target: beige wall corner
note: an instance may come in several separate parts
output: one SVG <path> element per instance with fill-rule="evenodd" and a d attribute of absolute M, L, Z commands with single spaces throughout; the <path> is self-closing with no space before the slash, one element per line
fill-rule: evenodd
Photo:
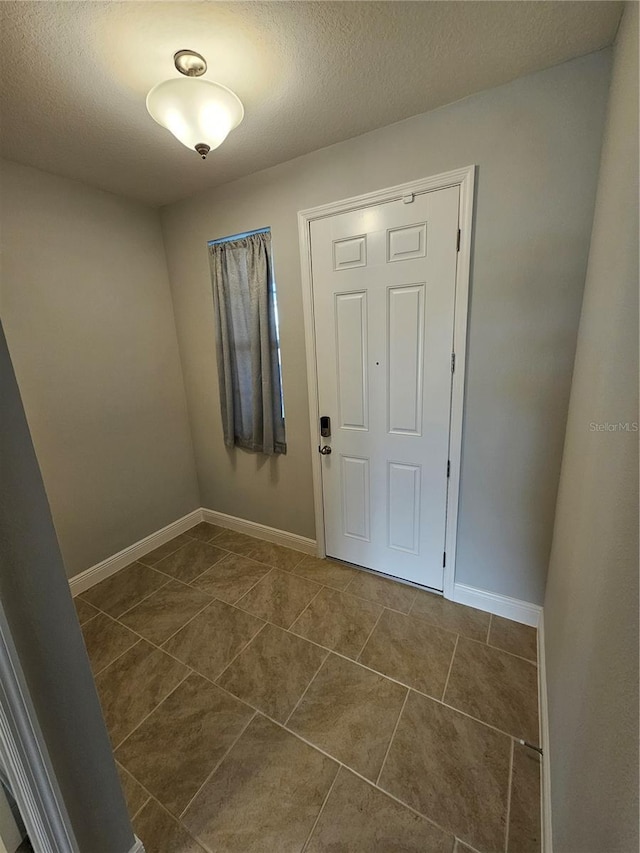
<path fill-rule="evenodd" d="M 14 163 L 0 162 L 2 266 L 0 305 L 5 331 L 68 574 L 72 576 L 200 506 L 163 243 L 157 211 L 99 190 Z"/>

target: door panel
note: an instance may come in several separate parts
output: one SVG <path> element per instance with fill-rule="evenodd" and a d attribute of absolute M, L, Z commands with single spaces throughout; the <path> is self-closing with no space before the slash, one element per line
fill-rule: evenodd
<path fill-rule="evenodd" d="M 314 313 L 318 360 L 319 414 L 331 417 L 333 434 L 323 440 L 333 451 L 321 458 L 326 548 L 328 555 L 442 590 L 446 508 L 455 282 L 456 271 L 459 188 L 454 187 L 414 196 L 412 204 L 395 201 L 313 221 L 311 227 Z"/>
<path fill-rule="evenodd" d="M 421 435 L 422 415 L 424 324 L 424 284 L 407 286 L 389 287 L 387 312 L 388 324 L 387 334 L 388 350 L 388 414 L 389 432 L 416 435 Z"/>
<path fill-rule="evenodd" d="M 339 415 L 340 426 L 344 429 L 353 429 L 366 430 L 368 426 L 368 390 L 369 386 L 367 374 L 368 361 L 367 342 L 367 292 L 336 294 L 335 311 L 335 322 L 337 358 L 337 372 Z"/>

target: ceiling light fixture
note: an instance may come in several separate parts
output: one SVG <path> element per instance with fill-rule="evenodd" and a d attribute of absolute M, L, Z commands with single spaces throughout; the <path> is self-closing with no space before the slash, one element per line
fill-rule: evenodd
<path fill-rule="evenodd" d="M 166 128 L 187 147 L 196 150 L 204 160 L 210 151 L 220 146 L 231 130 L 239 125 L 244 115 L 244 108 L 238 97 L 230 90 L 221 84 L 199 79 L 207 71 L 207 63 L 201 55 L 191 50 L 180 50 L 174 56 L 175 67 L 184 77 L 167 80 L 156 85 L 147 95 L 146 104 L 148 112 L 156 122 Z"/>

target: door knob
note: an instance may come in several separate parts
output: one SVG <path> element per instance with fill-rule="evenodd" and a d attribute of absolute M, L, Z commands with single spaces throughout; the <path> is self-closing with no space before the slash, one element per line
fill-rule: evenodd
<path fill-rule="evenodd" d="M 327 455 L 331 454 L 332 450 L 331 446 L 325 445 L 326 446 L 319 447 L 319 453 L 322 455 Z"/>

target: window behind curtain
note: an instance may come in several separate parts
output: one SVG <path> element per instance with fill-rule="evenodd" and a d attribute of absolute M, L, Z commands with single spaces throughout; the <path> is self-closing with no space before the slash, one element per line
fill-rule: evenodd
<path fill-rule="evenodd" d="M 209 245 L 209 253 L 214 301 L 221 410 L 225 444 L 271 455 L 286 453 L 286 447 L 276 293 L 273 271 L 270 228 L 212 241 Z"/>

